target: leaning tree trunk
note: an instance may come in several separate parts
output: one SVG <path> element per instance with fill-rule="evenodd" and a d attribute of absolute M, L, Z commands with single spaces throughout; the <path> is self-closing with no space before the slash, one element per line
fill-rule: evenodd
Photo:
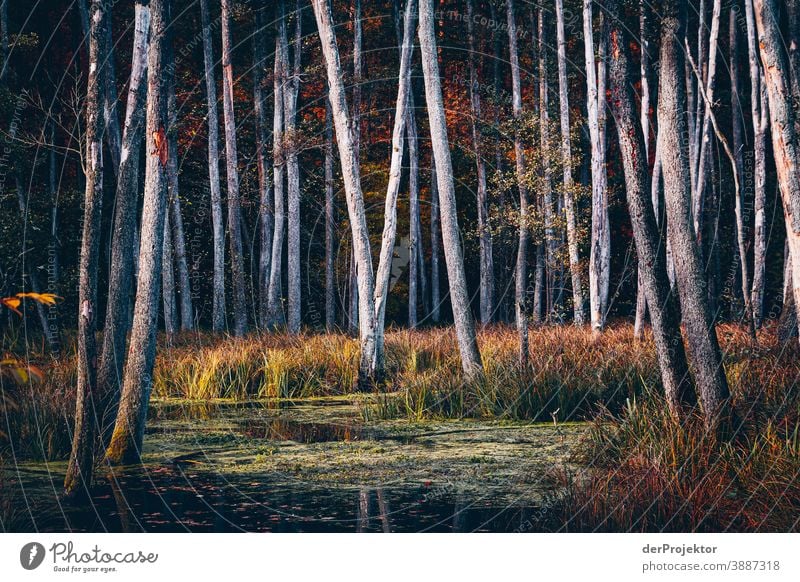
<path fill-rule="evenodd" d="M 129 250 L 134 246 L 137 217 L 140 153 L 145 126 L 145 111 L 147 59 L 149 43 L 150 9 L 145 0 L 138 0 L 135 9 L 134 41 L 125 122 L 122 139 L 120 166 L 118 172 L 113 233 L 110 262 L 108 295 L 102 347 L 98 370 L 98 387 L 100 394 L 109 399 L 103 426 L 108 426 L 112 423 L 118 401 L 126 350 L 126 341 L 129 330 L 130 292 L 133 280 L 134 264 L 134 254 Z"/>
<path fill-rule="evenodd" d="M 759 39 L 760 54 L 764 73 L 764 81 L 769 101 L 772 142 L 779 186 L 782 196 L 787 237 L 790 252 L 792 280 L 795 307 L 800 315 L 800 146 L 796 130 L 788 62 L 778 22 L 778 6 L 774 0 L 754 0 L 754 7 Z M 800 325 L 800 316 L 796 321 Z"/>
<path fill-rule="evenodd" d="M 231 23 L 231 8 L 232 0 L 222 0 L 221 26 L 222 30 L 223 101 L 225 133 L 228 215 L 228 225 L 231 260 L 233 293 L 234 335 L 243 336 L 247 330 L 247 313 L 245 280 L 240 217 L 239 185 L 237 143 L 233 87 L 234 82 L 231 55 L 232 46 Z"/>
<path fill-rule="evenodd" d="M 684 8 L 668 8 L 662 16 L 658 117 L 660 137 L 662 144 L 661 158 L 663 167 L 664 187 L 668 219 L 667 224 L 668 233 L 672 246 L 675 271 L 686 334 L 696 376 L 698 393 L 703 406 L 706 424 L 711 428 L 716 427 L 725 414 L 729 393 L 716 334 L 710 315 L 705 280 L 691 219 L 691 203 L 689 165 L 687 145 L 683 139 L 687 131 L 684 113 L 687 106 L 684 85 L 678 81 L 684 70 L 684 53 L 679 41 L 684 37 L 686 12 Z"/>
<path fill-rule="evenodd" d="M 212 211 L 213 247 L 213 287 L 212 328 L 214 332 L 222 332 L 226 326 L 225 277 L 224 273 L 225 265 L 224 234 L 219 172 L 219 127 L 215 81 L 213 69 L 214 63 L 208 0 L 200 0 L 204 54 L 204 68 L 208 113 L 208 155 L 210 194 Z"/>
<path fill-rule="evenodd" d="M 476 338 L 474 322 L 469 306 L 457 214 L 452 164 L 448 140 L 434 29 L 432 0 L 420 0 L 419 38 L 433 152 L 436 166 L 442 226 L 442 234 L 453 315 L 464 373 L 469 378 L 482 373 L 482 364 Z"/>
<path fill-rule="evenodd" d="M 686 405 L 692 403 L 694 396 L 681 334 L 677 301 L 671 290 L 666 268 L 665 246 L 659 231 L 653 206 L 650 199 L 650 185 L 643 127 L 637 122 L 631 85 L 631 69 L 628 53 L 632 39 L 625 33 L 626 27 L 620 20 L 621 14 L 617 0 L 610 0 L 607 4 L 611 22 L 609 72 L 612 112 L 616 125 L 625 176 L 627 201 L 639 260 L 640 282 L 650 308 L 653 336 L 667 402 L 671 412 L 676 419 L 684 418 Z"/>
<path fill-rule="evenodd" d="M 170 9 L 169 0 L 150 0 L 152 34 L 148 65 L 149 70 L 148 83 L 146 143 L 147 151 L 141 234 L 140 262 L 135 309 L 129 349 L 124 371 L 122 393 L 116 423 L 106 454 L 107 461 L 115 464 L 135 462 L 140 459 L 148 406 L 153 383 L 159 293 L 168 183 L 167 169 L 169 152 L 166 133 L 173 128 L 165 128 L 163 120 L 168 120 L 168 94 L 173 68 L 166 58 L 171 52 L 166 45 L 169 40 Z"/>
<path fill-rule="evenodd" d="M 509 57 L 512 75 L 512 107 L 515 124 L 514 144 L 516 177 L 520 200 L 519 205 L 519 236 L 515 280 L 515 316 L 519 342 L 518 357 L 521 366 L 527 365 L 529 360 L 528 327 L 526 304 L 527 281 L 528 275 L 527 263 L 529 239 L 528 196 L 526 181 L 526 159 L 519 128 L 522 122 L 522 100 L 516 26 L 513 0 L 507 0 L 507 24 L 509 43 Z"/>
<path fill-rule="evenodd" d="M 255 9 L 255 28 L 253 36 L 253 50 L 254 58 L 253 75 L 255 122 L 256 156 L 259 190 L 259 210 L 258 214 L 259 240 L 258 258 L 259 262 L 257 291 L 259 299 L 258 314 L 258 322 L 262 328 L 267 326 L 268 314 L 267 308 L 268 304 L 269 282 L 274 219 L 271 187 L 268 166 L 268 140 L 266 106 L 264 93 L 266 57 L 265 37 L 266 33 L 266 3 L 262 1 Z"/>
<path fill-rule="evenodd" d="M 284 109 L 285 76 L 287 64 L 287 58 L 284 51 L 285 45 L 282 41 L 286 34 L 282 2 L 277 5 L 278 15 L 277 19 L 278 34 L 276 40 L 274 68 L 273 150 L 274 223 L 270 268 L 267 309 L 267 327 L 274 329 L 284 323 L 284 314 L 281 302 L 282 288 L 282 260 L 284 240 L 285 203 L 284 186 L 285 180 Z"/>
<path fill-rule="evenodd" d="M 357 264 L 357 278 L 359 289 L 359 317 L 361 353 L 359 367 L 359 385 L 363 387 L 374 379 L 373 360 L 375 336 L 375 319 L 373 295 L 373 272 L 369 238 L 360 179 L 360 169 L 354 146 L 339 56 L 330 8 L 328 0 L 313 0 L 312 4 L 317 24 L 326 66 L 330 98 L 334 121 L 354 246 L 355 257 Z"/>
<path fill-rule="evenodd" d="M 481 144 L 480 126 L 481 122 L 481 106 L 478 75 L 475 60 L 476 53 L 473 20 L 473 0 L 468 0 L 467 5 L 469 86 L 469 92 L 471 111 L 471 129 L 477 176 L 477 203 L 480 279 L 480 320 L 483 325 L 491 323 L 494 310 L 494 270 L 492 252 L 492 242 L 488 211 L 488 200 L 486 170 Z"/>
<path fill-rule="evenodd" d="M 558 47 L 557 51 L 559 82 L 559 94 L 561 141 L 561 150 L 563 169 L 563 194 L 568 248 L 569 264 L 572 284 L 574 323 L 579 326 L 584 324 L 586 319 L 583 285 L 582 268 L 580 264 L 578 231 L 574 197 L 574 182 L 572 174 L 572 162 L 569 109 L 569 90 L 567 78 L 566 49 L 566 39 L 564 27 L 564 13 L 563 0 L 556 0 L 557 34 Z"/>
<path fill-rule="evenodd" d="M 287 302 L 288 312 L 287 323 L 288 333 L 298 334 L 301 326 L 301 262 L 300 219 L 300 174 L 298 156 L 298 138 L 296 128 L 296 109 L 299 90 L 301 67 L 301 13 L 298 2 L 294 17 L 294 36 L 291 44 L 293 56 L 291 78 L 287 79 L 284 86 L 284 118 L 285 130 L 284 141 L 285 147 L 284 151 L 286 167 L 288 204 L 287 223 Z M 286 34 L 281 34 L 281 41 L 284 45 L 283 52 L 288 60 L 288 44 Z M 280 30 L 285 32 L 285 27 Z"/>
<path fill-rule="evenodd" d="M 607 198 L 607 181 L 604 138 L 605 96 L 604 66 L 595 60 L 593 32 L 592 0 L 583 0 L 583 29 L 584 33 L 588 120 L 591 144 L 592 178 L 592 222 L 589 272 L 590 314 L 593 333 L 600 333 L 604 327 L 607 308 L 610 268 L 610 228 Z"/>
<path fill-rule="evenodd" d="M 382 381 L 385 363 L 385 332 L 384 328 L 386 304 L 388 297 L 397 226 L 396 220 L 397 214 L 396 209 L 402 171 L 403 147 L 403 136 L 407 119 L 406 112 L 409 101 L 411 80 L 410 75 L 410 64 L 413 52 L 413 36 L 415 16 L 414 0 L 407 0 L 404 19 L 404 29 L 400 63 L 398 90 L 392 141 L 390 168 L 384 212 L 384 225 L 378 266 L 376 274 L 374 296 L 376 328 L 375 335 L 373 368 L 378 382 Z"/>
<path fill-rule="evenodd" d="M 99 429 L 96 375 L 96 363 L 95 316 L 97 309 L 97 288 L 104 171 L 102 151 L 103 121 L 101 109 L 105 92 L 103 78 L 107 52 L 105 29 L 109 24 L 104 1 L 92 0 L 89 36 L 89 69 L 86 105 L 86 186 L 84 202 L 84 215 L 79 276 L 79 300 L 77 348 L 77 377 L 76 408 L 72 447 L 64 485 L 66 495 L 72 497 L 86 494 L 91 484 L 93 473 L 95 439 Z"/>

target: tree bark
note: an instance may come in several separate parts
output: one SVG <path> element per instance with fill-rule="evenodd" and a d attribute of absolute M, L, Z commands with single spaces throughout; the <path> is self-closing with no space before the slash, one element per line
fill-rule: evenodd
<path fill-rule="evenodd" d="M 247 330 L 247 311 L 243 253 L 241 232 L 237 143 L 233 88 L 233 67 L 231 57 L 232 44 L 231 25 L 231 0 L 222 0 L 221 24 L 222 34 L 223 100 L 225 135 L 228 214 L 228 225 L 232 275 L 234 322 L 234 335 L 243 336 Z"/>
<path fill-rule="evenodd" d="M 759 40 L 760 55 L 763 66 L 765 86 L 769 101 L 772 143 L 778 181 L 782 197 L 787 237 L 790 252 L 792 269 L 792 280 L 795 308 L 800 310 L 800 145 L 796 131 L 788 62 L 778 22 L 779 15 L 777 3 L 772 0 L 754 0 L 754 8 Z M 796 320 L 800 325 L 800 316 Z"/>
<path fill-rule="evenodd" d="M 312 0 L 313 7 L 325 61 L 331 102 L 340 158 L 357 265 L 357 277 L 359 289 L 359 317 L 361 353 L 359 367 L 359 385 L 364 388 L 374 379 L 373 358 L 376 328 L 373 295 L 373 272 L 369 238 L 360 179 L 360 166 L 356 156 L 342 75 L 342 71 L 330 7 L 327 0 Z"/>
<path fill-rule="evenodd" d="M 274 210 L 274 224 L 271 256 L 267 312 L 268 322 L 267 327 L 274 329 L 284 323 L 284 313 L 282 303 L 282 257 L 283 253 L 285 212 L 284 178 L 286 170 L 284 128 L 284 112 L 287 57 L 283 40 L 286 36 L 284 8 L 284 3 L 276 3 L 278 33 L 276 39 L 274 70 L 273 160 Z"/>
<path fill-rule="evenodd" d="M 431 246 L 431 277 L 430 281 L 431 293 L 431 318 L 434 324 L 438 324 L 440 320 L 441 297 L 440 296 L 440 273 L 439 266 L 441 230 L 440 221 L 439 199 L 437 181 L 435 160 L 432 152 L 431 157 L 431 183 L 430 187 L 431 197 L 431 217 L 430 224 Z"/>
<path fill-rule="evenodd" d="M 84 216 L 79 274 L 79 308 L 78 317 L 76 410 L 71 453 L 64 483 L 65 495 L 69 497 L 83 496 L 88 493 L 93 478 L 95 438 L 99 430 L 96 366 L 95 314 L 97 309 L 97 285 L 99 265 L 99 249 L 102 209 L 104 167 L 102 154 L 103 118 L 101 109 L 105 93 L 103 78 L 107 52 L 105 28 L 109 25 L 104 3 L 100 0 L 93 0 L 91 6 L 89 36 L 89 69 L 86 105 L 86 162 L 85 166 L 86 186 L 84 201 Z"/>
<path fill-rule="evenodd" d="M 334 264 L 335 246 L 335 211 L 333 161 L 333 121 L 330 100 L 326 99 L 325 157 L 324 165 L 325 177 L 325 263 L 326 267 L 325 286 L 326 331 L 333 332 L 336 324 L 336 297 Z"/>
<path fill-rule="evenodd" d="M 269 175 L 267 121 L 264 87 L 265 83 L 266 51 L 265 41 L 266 31 L 266 2 L 261 1 L 255 9 L 255 27 L 253 38 L 254 67 L 253 68 L 256 156 L 259 190 L 259 206 L 258 221 L 259 225 L 258 274 L 258 295 L 259 299 L 258 316 L 259 325 L 264 329 L 268 324 L 268 305 L 271 252 L 274 222 L 272 192 Z"/>
<path fill-rule="evenodd" d="M 550 129 L 548 87 L 548 78 L 546 55 L 546 32 L 544 20 L 544 8 L 540 5 L 538 9 L 538 55 L 539 77 L 539 130 L 542 170 L 542 202 L 544 218 L 546 275 L 546 321 L 554 321 L 558 316 L 558 293 L 556 287 L 561 286 L 560 279 L 560 267 L 558 259 L 559 248 L 559 238 L 556 232 L 556 207 L 553 194 L 550 155 Z"/>
<path fill-rule="evenodd" d="M 163 126 L 168 121 L 168 94 L 174 65 L 166 60 L 171 51 L 166 47 L 169 41 L 170 9 L 169 0 L 150 0 L 151 20 L 151 47 L 149 52 L 146 144 L 147 150 L 143 212 L 142 216 L 140 262 L 135 309 L 129 349 L 124 371 L 122 394 L 115 426 L 106 454 L 107 461 L 114 464 L 137 462 L 140 458 L 150 395 L 152 390 L 156 343 L 156 330 L 164 232 L 165 226 L 168 180 L 167 167 L 168 146 L 166 142 L 167 131 L 173 129 Z"/>
<path fill-rule="evenodd" d="M 522 124 L 522 100 L 516 26 L 513 0 L 507 0 L 507 24 L 509 44 L 509 57 L 512 75 L 512 109 L 515 122 L 514 144 L 516 177 L 519 194 L 519 237 L 515 278 L 515 318 L 518 335 L 518 358 L 521 366 L 527 366 L 529 359 L 528 326 L 526 303 L 527 283 L 528 275 L 527 262 L 529 241 L 528 194 L 526 182 L 526 160 L 518 125 Z"/>
<path fill-rule="evenodd" d="M 204 54 L 204 67 L 208 114 L 208 156 L 210 193 L 212 212 L 213 246 L 213 287 L 212 328 L 214 332 L 221 332 L 226 328 L 225 269 L 225 259 L 223 217 L 220 187 L 219 166 L 219 124 L 217 107 L 216 86 L 213 69 L 214 65 L 210 18 L 208 0 L 200 0 Z"/>
<path fill-rule="evenodd" d="M 671 412 L 676 419 L 684 418 L 686 405 L 693 403 L 694 396 L 681 334 L 679 314 L 675 295 L 671 293 L 666 267 L 665 245 L 659 231 L 650 195 L 650 186 L 643 128 L 636 120 L 630 63 L 628 53 L 632 39 L 624 32 L 627 28 L 621 20 L 620 8 L 616 0 L 609 0 L 606 5 L 610 16 L 610 45 L 609 76 L 611 96 L 611 109 L 616 125 L 625 176 L 627 199 L 639 261 L 639 276 L 651 313 L 653 336 L 667 402 Z"/>
<path fill-rule="evenodd" d="M 482 373 L 482 364 L 476 338 L 474 322 L 469 306 L 457 214 L 452 168 L 440 78 L 434 29 L 432 0 L 421 0 L 420 9 L 419 38 L 433 152 L 437 170 L 437 180 L 441 213 L 443 244 L 449 283 L 451 303 L 463 370 L 468 379 Z"/>
<path fill-rule="evenodd" d="M 594 50 L 592 0 L 583 0 L 583 22 L 587 87 L 587 99 L 588 119 L 591 145 L 592 175 L 592 225 L 589 273 L 590 310 L 592 328 L 595 335 L 603 330 L 606 316 L 610 269 L 610 226 L 608 213 L 605 144 L 605 70 L 601 53 L 596 62 Z"/>
<path fill-rule="evenodd" d="M 167 213 L 164 219 L 164 233 L 162 247 L 163 252 L 162 259 L 162 287 L 164 328 L 168 341 L 172 341 L 178 329 L 178 317 L 175 290 L 174 261 L 174 249 L 172 239 L 172 235 L 169 212 L 169 208 L 167 208 Z M 169 184 L 169 169 L 168 171 L 168 186 Z M 166 207 L 169 207 L 169 200 Z"/>
<path fill-rule="evenodd" d="M 408 106 L 411 82 L 410 75 L 410 64 L 413 52 L 413 36 L 415 16 L 414 0 L 407 0 L 404 18 L 403 39 L 401 51 L 398 90 L 392 141 L 392 151 L 384 214 L 384 225 L 375 285 L 374 296 L 376 328 L 375 335 L 373 368 L 378 380 L 382 380 L 385 364 L 385 335 L 384 331 L 386 302 L 388 297 L 397 226 L 396 220 L 397 216 L 396 208 L 402 171 L 403 149 L 403 136 L 407 119 L 406 111 Z"/>
<path fill-rule="evenodd" d="M 709 428 L 716 428 L 726 413 L 726 404 L 729 394 L 717 338 L 709 310 L 705 281 L 691 219 L 691 201 L 688 152 L 683 137 L 687 132 L 685 119 L 681 112 L 686 111 L 686 96 L 682 84 L 676 81 L 685 69 L 683 59 L 683 48 L 679 45 L 686 28 L 686 6 L 665 8 L 662 18 L 658 120 L 662 149 L 661 156 L 663 171 L 668 233 L 671 242 L 682 316 L 697 381 L 697 388 L 704 411 L 705 421 Z"/>
<path fill-rule="evenodd" d="M 284 136 L 288 202 L 287 227 L 287 302 L 288 312 L 287 323 L 288 333 L 299 334 L 302 320 L 301 305 L 302 298 L 301 279 L 300 202 L 300 174 L 298 156 L 298 138 L 296 128 L 296 109 L 300 83 L 301 63 L 301 14 L 298 1 L 294 15 L 294 32 L 291 48 L 293 57 L 291 75 L 285 82 L 284 95 L 284 114 L 285 132 Z M 289 50 L 286 35 L 281 35 L 281 41 L 284 45 L 284 53 L 288 60 Z"/>
<path fill-rule="evenodd" d="M 556 0 L 557 36 L 557 49 L 559 84 L 560 128 L 561 126 L 561 150 L 563 169 L 563 195 L 566 225 L 569 265 L 571 278 L 573 301 L 573 320 L 576 325 L 580 326 L 584 324 L 586 319 L 582 272 L 580 263 L 578 231 L 574 195 L 573 165 L 571 149 L 569 106 L 569 90 L 567 78 L 566 41 L 564 26 L 564 13 L 563 0 Z"/>
<path fill-rule="evenodd" d="M 467 0 L 468 57 L 469 79 L 469 92 L 471 111 L 471 129 L 477 177 L 477 205 L 480 277 L 480 322 L 484 325 L 491 323 L 494 311 L 494 269 L 492 251 L 492 242 L 488 211 L 488 200 L 486 170 L 483 154 L 480 125 L 482 116 L 478 74 L 475 60 L 476 50 L 474 28 L 473 24 L 474 0 Z"/>

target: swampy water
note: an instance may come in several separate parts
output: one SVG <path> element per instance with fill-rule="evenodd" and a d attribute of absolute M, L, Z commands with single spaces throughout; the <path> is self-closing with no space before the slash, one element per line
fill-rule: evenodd
<path fill-rule="evenodd" d="M 165 531 L 391 532 L 450 531 L 538 531 L 559 494 L 557 473 L 576 469 L 569 457 L 586 426 L 578 423 L 566 424 L 463 420 L 446 421 L 364 420 L 364 403 L 339 397 L 293 401 L 217 402 L 156 401 L 151 406 L 141 466 L 99 470 L 91 502 L 67 505 L 58 499 L 66 463 L 20 463 L 5 470 L 14 498 L 3 528 L 13 531 Z"/>

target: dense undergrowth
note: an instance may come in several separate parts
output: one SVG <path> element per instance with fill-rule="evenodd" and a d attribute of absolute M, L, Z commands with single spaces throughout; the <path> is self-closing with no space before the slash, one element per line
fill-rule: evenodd
<path fill-rule="evenodd" d="M 591 420 L 592 426 L 576 454 L 580 472 L 557 471 L 563 492 L 547 510 L 539 527 L 566 531 L 689 530 L 797 530 L 800 507 L 800 395 L 797 383 L 800 351 L 795 344 L 779 346 L 773 330 L 764 330 L 755 344 L 742 329 L 728 324 L 717 327 L 734 405 L 743 425 L 732 442 L 720 442 L 705 432 L 698 414 L 679 425 L 669 415 L 660 394 L 661 384 L 651 340 L 634 341 L 630 326 L 612 326 L 596 340 L 588 329 L 549 327 L 531 330 L 531 364 L 521 371 L 516 363 L 516 334 L 511 328 L 495 327 L 480 331 L 479 340 L 486 374 L 478 380 L 464 381 L 452 330 L 390 331 L 387 335 L 387 384 L 378 393 L 358 398 L 364 419 L 406 418 L 410 420 L 472 417 L 536 421 Z M 272 334 L 239 339 L 192 334 L 161 342 L 154 378 L 154 396 L 201 400 L 213 399 L 300 398 L 354 393 L 358 357 L 358 341 L 342 334 L 291 336 Z M 38 361 L 46 379 L 21 387 L 3 383 L 3 395 L 16 404 L 5 409 L 2 430 L 7 436 L 2 447 L 5 458 L 58 459 L 68 455 L 75 386 L 73 357 L 54 362 Z"/>

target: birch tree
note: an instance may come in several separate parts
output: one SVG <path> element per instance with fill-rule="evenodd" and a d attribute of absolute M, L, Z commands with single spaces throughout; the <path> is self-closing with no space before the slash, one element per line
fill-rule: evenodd
<path fill-rule="evenodd" d="M 602 50 L 600 58 L 596 59 L 594 50 L 592 0 L 583 0 L 583 22 L 587 92 L 588 121 L 591 145 L 592 197 L 592 221 L 589 272 L 590 314 L 593 333 L 600 333 L 604 327 L 607 309 L 610 269 L 610 226 L 608 213 L 605 133 L 605 67 L 602 60 Z"/>
<path fill-rule="evenodd" d="M 451 303 L 463 370 L 467 377 L 474 377 L 482 372 L 482 363 L 478 349 L 473 318 L 469 306 L 457 214 L 452 168 L 438 63 L 434 29 L 432 0 L 420 0 L 419 38 L 433 152 L 436 164 L 442 227 L 442 236 L 449 283 Z"/>
<path fill-rule="evenodd" d="M 301 63 L 301 14 L 298 0 L 294 16 L 294 32 L 291 45 L 292 57 L 291 76 L 285 79 L 283 96 L 284 100 L 284 121 L 285 127 L 284 146 L 287 180 L 288 209 L 287 234 L 287 286 L 288 310 L 287 325 L 289 333 L 299 333 L 301 324 L 301 285 L 300 196 L 300 176 L 298 156 L 298 139 L 296 127 L 296 109 L 300 83 Z M 281 34 L 281 41 L 284 45 L 283 52 L 288 59 L 289 50 L 286 35 Z"/>
<path fill-rule="evenodd" d="M 334 260 L 335 232 L 334 168 L 333 151 L 333 123 L 332 112 L 329 98 L 326 98 L 325 148 L 324 170 L 325 174 L 325 299 L 326 331 L 330 333 L 334 330 L 336 319 L 336 298 Z"/>
<path fill-rule="evenodd" d="M 559 103 L 561 138 L 561 150 L 563 169 L 563 195 L 567 237 L 569 265 L 570 270 L 573 300 L 573 318 L 575 325 L 583 325 L 586 319 L 582 272 L 580 263 L 578 231 L 574 195 L 574 182 L 572 174 L 572 159 L 570 133 L 569 98 L 569 90 L 567 78 L 566 43 L 566 38 L 564 26 L 564 11 L 563 0 L 556 0 L 558 77 L 559 81 Z"/>

